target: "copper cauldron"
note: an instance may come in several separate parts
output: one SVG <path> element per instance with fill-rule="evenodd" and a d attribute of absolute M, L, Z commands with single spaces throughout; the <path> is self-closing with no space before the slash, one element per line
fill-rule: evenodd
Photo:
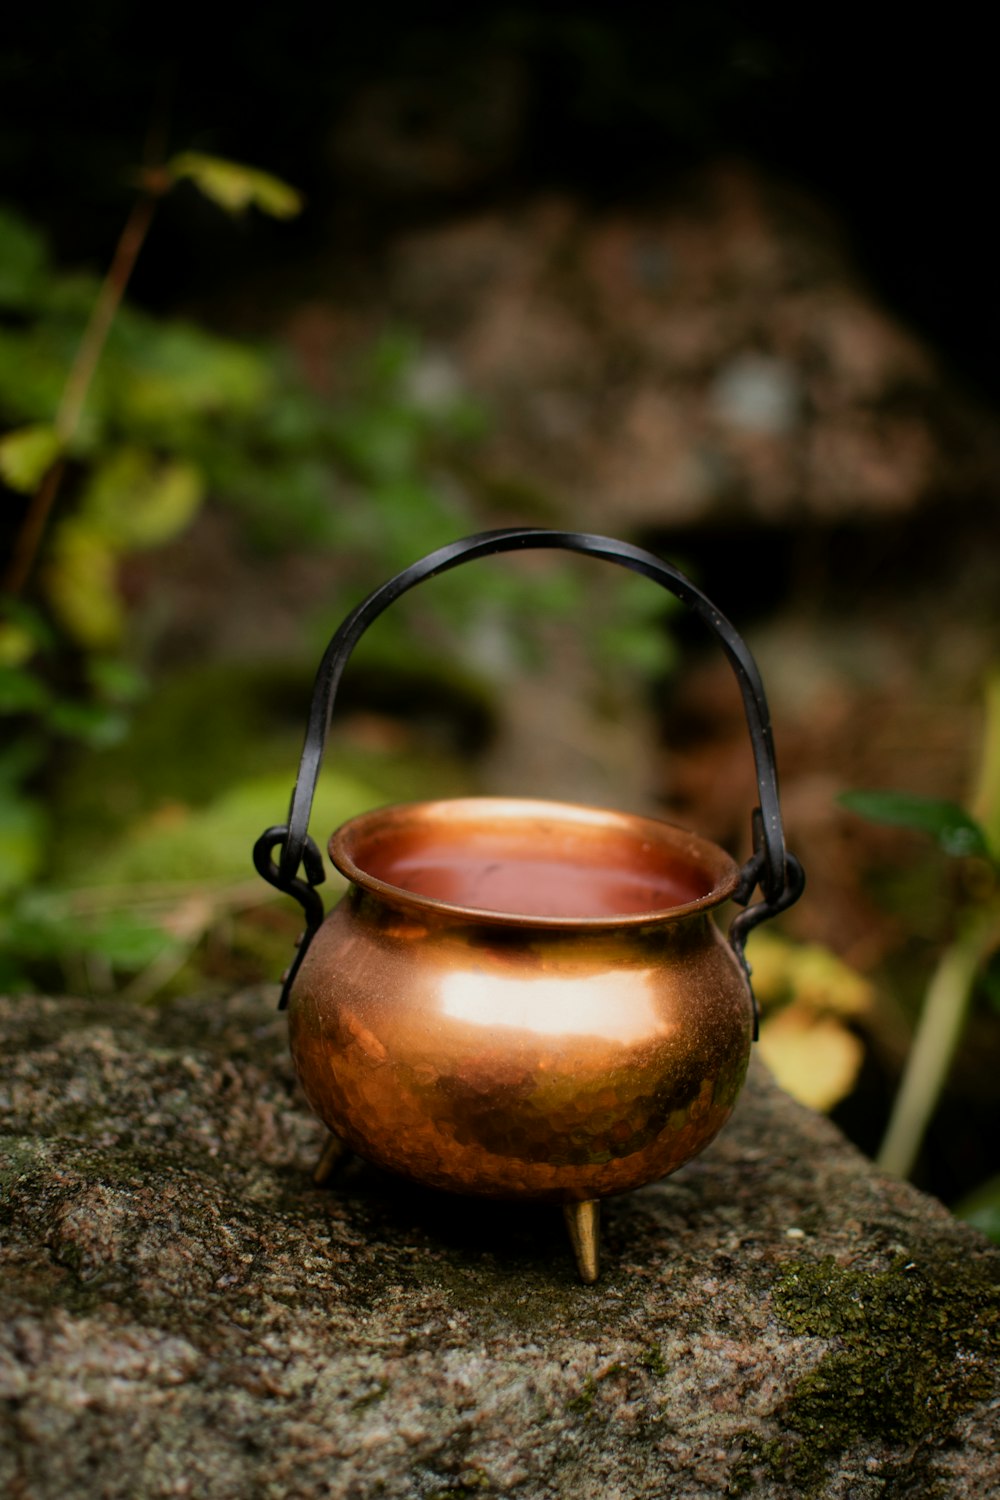
<path fill-rule="evenodd" d="M 665 1177 L 703 1149 L 727 1120 L 744 1079 L 757 1018 L 742 948 L 748 929 L 791 904 L 802 891 L 802 870 L 784 848 L 766 703 L 754 663 L 740 637 L 688 579 L 648 552 L 606 538 L 528 528 L 484 534 L 440 549 L 376 591 L 344 622 L 321 664 L 289 823 L 267 830 L 254 849 L 259 873 L 303 903 L 308 925 L 284 988 L 293 1058 L 308 1101 L 332 1134 L 316 1175 L 323 1181 L 346 1150 L 425 1185 L 468 1194 L 531 1199 L 563 1205 L 582 1279 L 597 1279 L 599 1199 Z M 356 816 L 331 837 L 329 856 L 349 882 L 348 893 L 325 919 L 316 886 L 325 878 L 322 859 L 306 830 L 329 718 L 343 666 L 367 625 L 407 588 L 468 558 L 532 547 L 563 548 L 605 558 L 644 574 L 679 595 L 714 628 L 740 679 L 757 766 L 760 806 L 754 813 L 754 855 L 742 868 L 713 843 L 659 820 L 554 802 L 480 797 L 391 807 Z M 757 884 L 765 899 L 735 917 L 726 942 L 711 912 L 730 898 L 744 905 Z"/>

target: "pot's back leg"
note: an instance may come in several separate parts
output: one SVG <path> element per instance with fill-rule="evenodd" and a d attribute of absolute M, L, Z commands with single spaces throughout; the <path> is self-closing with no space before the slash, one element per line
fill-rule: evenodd
<path fill-rule="evenodd" d="M 320 1158 L 313 1172 L 313 1180 L 317 1186 L 325 1186 L 332 1178 L 340 1166 L 344 1164 L 351 1154 L 347 1144 L 337 1135 L 331 1131 Z"/>
<path fill-rule="evenodd" d="M 599 1250 L 600 1200 L 588 1200 L 564 1205 L 564 1215 L 581 1279 L 588 1284 L 596 1282 L 599 1274 Z"/>

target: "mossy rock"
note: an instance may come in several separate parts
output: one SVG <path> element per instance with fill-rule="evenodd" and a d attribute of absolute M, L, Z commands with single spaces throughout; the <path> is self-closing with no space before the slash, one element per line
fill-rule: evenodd
<path fill-rule="evenodd" d="M 0 1001 L 0 1186 L 4 1223 L 0 1311 L 0 1492 L 40 1500 L 141 1499 L 179 1494 L 271 1500 L 512 1496 L 530 1500 L 661 1500 L 746 1495 L 775 1500 L 919 1500 L 1000 1494 L 994 1406 L 1000 1395 L 997 1325 L 1000 1252 L 930 1199 L 877 1175 L 828 1122 L 795 1104 L 755 1065 L 731 1123 L 706 1153 L 668 1181 L 604 1204 L 602 1279 L 593 1287 L 578 1283 L 558 1210 L 434 1195 L 352 1162 L 333 1191 L 315 1188 L 310 1173 L 323 1133 L 304 1108 L 288 1059 L 285 1024 L 269 992 L 210 1002 L 194 997 L 143 1010 L 117 1002 Z"/>

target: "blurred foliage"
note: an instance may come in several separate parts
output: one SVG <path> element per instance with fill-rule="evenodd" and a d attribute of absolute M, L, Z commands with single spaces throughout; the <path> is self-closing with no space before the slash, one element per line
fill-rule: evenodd
<path fill-rule="evenodd" d="M 975 856 L 989 859 L 990 853 L 986 832 L 966 810 L 951 801 L 890 790 L 854 790 L 842 793 L 839 799 L 842 806 L 873 821 L 926 834 L 933 838 L 945 854 L 955 857 Z"/>
<path fill-rule="evenodd" d="M 874 821 L 907 828 L 931 836 L 952 864 L 953 927 L 929 980 L 903 1076 L 878 1159 L 884 1169 L 904 1177 L 912 1171 L 931 1117 L 938 1103 L 972 1006 L 996 1009 L 998 955 L 1000 951 L 1000 673 L 987 683 L 985 729 L 977 787 L 968 810 L 951 802 L 894 791 L 850 791 L 841 796 L 842 805 Z"/>
<path fill-rule="evenodd" d="M 285 219 L 297 216 L 303 205 L 302 196 L 285 182 L 259 169 L 196 151 L 185 151 L 171 159 L 164 170 L 171 182 L 190 179 L 206 197 L 231 213 L 241 213 L 251 205 L 274 218 Z"/>
<path fill-rule="evenodd" d="M 803 1103 L 827 1113 L 850 1092 L 856 1081 L 864 1056 L 864 1044 L 852 1024 L 868 1014 L 876 998 L 873 985 L 823 945 L 798 943 L 771 931 L 754 932 L 749 945 L 754 991 L 762 1012 L 758 1050 L 782 1087 Z"/>
<path fill-rule="evenodd" d="M 53 830 L 46 794 L 69 745 L 128 755 L 133 716 L 149 693 L 150 633 L 123 585 L 124 562 L 181 536 L 208 503 L 236 514 L 243 542 L 258 551 L 265 586 L 267 559 L 279 550 L 325 551 L 339 586 L 352 574 L 378 582 L 437 545 L 495 522 L 471 462 L 485 415 L 452 380 L 429 379 L 419 345 L 404 331 L 389 330 L 372 346 L 335 402 L 312 391 L 281 349 L 235 342 L 182 320 L 156 318 L 123 302 L 121 283 L 55 267 L 43 237 L 12 209 L 0 209 L 0 428 L 0 476 L 9 493 L 2 527 L 18 546 L 34 517 L 42 528 L 28 568 L 4 598 L 0 637 L 0 710 L 5 730 L 0 762 L 0 943 L 8 956 L 0 980 L 6 987 L 75 982 L 102 962 L 111 977 L 136 975 L 190 944 L 191 922 L 180 939 L 158 905 L 136 907 L 120 895 L 117 906 L 52 888 L 46 856 Z M 440 672 L 439 662 L 495 682 L 537 656 L 546 621 L 585 620 L 588 649 L 613 688 L 669 669 L 672 645 L 662 617 L 672 601 L 645 581 L 616 571 L 596 599 L 583 570 L 558 562 L 531 576 L 508 568 L 460 569 L 437 582 L 404 618 L 381 621 L 368 649 Z M 203 880 L 223 890 L 247 864 L 250 840 L 285 801 L 287 782 L 264 810 L 253 777 L 236 784 L 223 768 L 211 809 L 181 810 L 173 827 L 119 829 L 128 845 L 78 876 L 93 885 Z M 295 191 L 252 168 L 186 152 L 144 179 L 147 192 L 162 193 L 176 180 L 190 180 L 228 211 L 254 206 L 278 217 L 298 211 Z"/>
<path fill-rule="evenodd" d="M 253 838 L 288 795 L 288 773 L 242 780 L 202 807 L 171 802 L 136 820 L 125 836 L 88 862 L 85 884 L 28 886 L 7 907 L 1 918 L 6 959 L 0 962 L 0 987 L 18 988 L 28 975 L 43 977 L 52 988 L 68 981 L 86 989 L 110 987 L 116 976 L 141 977 L 136 991 L 154 993 L 184 964 L 212 926 L 225 915 L 262 905 L 262 892 L 248 867 L 247 851 Z M 331 827 L 382 799 L 378 785 L 338 770 L 324 776 L 317 794 L 316 819 Z"/>
<path fill-rule="evenodd" d="M 953 1210 L 958 1217 L 970 1223 L 996 1243 L 1000 1245 L 1000 1176 L 996 1176 L 983 1183 L 954 1206 Z"/>

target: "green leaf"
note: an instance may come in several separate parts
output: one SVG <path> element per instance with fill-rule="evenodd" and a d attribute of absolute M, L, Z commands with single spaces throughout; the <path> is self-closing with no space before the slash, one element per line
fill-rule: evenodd
<path fill-rule="evenodd" d="M 190 452 L 192 437 L 205 432 L 208 420 L 231 414 L 238 417 L 256 416 L 267 408 L 274 385 L 274 373 L 266 356 L 257 350 L 213 336 L 184 323 L 162 324 L 124 308 L 116 321 L 102 365 L 95 380 L 95 389 L 106 407 L 112 408 L 122 428 L 134 438 L 146 437 L 173 453 Z"/>
<path fill-rule="evenodd" d="M 419 354 L 419 341 L 411 330 L 397 326 L 386 331 L 377 339 L 364 362 L 364 374 L 372 388 L 384 398 L 387 393 L 397 393 L 406 376 L 411 370 Z"/>
<path fill-rule="evenodd" d="M 956 857 L 972 856 L 989 857 L 989 848 L 982 828 L 963 808 L 953 802 L 896 791 L 868 790 L 853 790 L 842 793 L 837 799 L 840 805 L 874 822 L 906 828 L 930 835 L 947 854 Z"/>
<path fill-rule="evenodd" d="M 261 828 L 274 820 L 288 800 L 288 776 L 286 772 L 236 783 L 206 807 L 194 807 L 172 804 L 136 823 L 116 846 L 88 868 L 88 880 L 95 885 L 170 881 L 252 879 L 251 851 Z M 332 770 L 319 780 L 312 820 L 316 829 L 332 829 L 354 814 L 385 800 L 371 784 Z"/>
<path fill-rule="evenodd" d="M 64 388 L 67 375 L 79 337 L 79 331 L 54 330 L 37 323 L 26 328 L 0 327 L 0 410 L 7 426 L 16 423 L 51 424 Z"/>
<path fill-rule="evenodd" d="M 44 842 L 47 826 L 44 815 L 39 807 L 10 788 L 0 788 L 0 894 L 22 887 L 35 876 L 42 865 L 44 853 Z"/>
<path fill-rule="evenodd" d="M 37 644 L 30 631 L 19 623 L 7 621 L 0 623 L 0 668 L 13 668 L 22 667 L 35 653 Z"/>
<path fill-rule="evenodd" d="M 56 733 L 74 739 L 78 739 L 95 748 L 105 748 L 121 743 L 127 734 L 130 722 L 128 716 L 119 710 L 100 704 L 63 700 L 53 704 L 47 715 L 48 726 Z"/>
<path fill-rule="evenodd" d="M 297 216 L 303 205 L 302 194 L 277 177 L 250 166 L 199 152 L 187 151 L 173 158 L 167 165 L 167 170 L 175 180 L 189 179 L 210 200 L 229 213 L 239 214 L 252 205 L 273 218 L 285 219 Z"/>
<path fill-rule="evenodd" d="M 5 948 L 23 960 L 44 962 L 93 954 L 102 957 L 115 968 L 132 972 L 143 969 L 177 944 L 176 940 L 156 922 L 140 914 L 124 910 L 96 911 L 85 916 L 73 911 L 73 893 L 37 889 L 28 892 L 6 913 L 2 935 Z"/>
<path fill-rule="evenodd" d="M 87 675 L 92 687 L 105 700 L 115 704 L 128 705 L 136 703 L 147 695 L 150 685 L 147 676 L 129 662 L 117 657 L 93 656 L 86 663 Z"/>
<path fill-rule="evenodd" d="M 1000 1176 L 996 1176 L 980 1186 L 958 1203 L 953 1210 L 957 1217 L 973 1225 L 994 1242 L 1000 1243 Z"/>
<path fill-rule="evenodd" d="M 55 534 L 51 558 L 46 573 L 46 584 L 53 608 L 74 638 L 83 645 L 98 650 L 112 648 L 120 641 L 124 628 L 124 611 L 117 589 L 117 553 L 104 536 L 81 517 L 74 517 L 61 523 Z"/>
<path fill-rule="evenodd" d="M 218 472 L 213 477 L 229 503 L 240 510 L 245 535 L 258 547 L 281 551 L 313 546 L 328 547 L 340 538 L 341 528 L 336 496 L 328 466 L 308 458 L 262 464 L 249 458 L 228 466 L 224 484 Z"/>
<path fill-rule="evenodd" d="M 23 663 L 35 650 L 52 649 L 56 643 L 55 634 L 47 621 L 37 608 L 23 600 L 10 595 L 0 595 L 0 609 L 6 617 L 3 628 L 12 631 L 8 644 L 0 647 L 0 660 L 5 665 L 17 665 Z M 24 649 L 24 642 L 31 643 L 26 655 Z"/>
<path fill-rule="evenodd" d="M 2 665 L 0 669 L 0 714 L 8 715 L 40 712 L 46 708 L 50 701 L 50 693 L 44 682 L 27 667 Z"/>
<path fill-rule="evenodd" d="M 655 624 L 636 624 L 632 622 L 613 623 L 598 630 L 597 643 L 602 656 L 612 670 L 631 673 L 641 678 L 665 677 L 677 663 L 677 652 L 673 639 L 662 626 L 658 628 Z"/>
<path fill-rule="evenodd" d="M 55 428 L 46 424 L 34 424 L 4 434 L 0 439 L 0 475 L 9 487 L 21 493 L 31 494 L 36 490 L 45 474 L 59 454 L 61 443 Z"/>
<path fill-rule="evenodd" d="M 142 970 L 157 960 L 161 955 L 178 947 L 178 940 L 156 923 L 139 915 L 128 912 L 104 913 L 100 918 L 93 920 L 84 936 L 84 948 L 103 957 L 115 968 L 133 972 Z"/>
<path fill-rule="evenodd" d="M 130 447 L 115 452 L 95 471 L 85 491 L 81 505 L 81 517 L 116 551 L 160 545 L 183 531 L 194 516 L 202 501 L 202 477 L 191 463 L 179 461 L 160 463 L 146 450 Z"/>
<path fill-rule="evenodd" d="M 47 246 L 41 234 L 9 208 L 0 207 L 0 306 L 22 308 L 33 301 L 44 284 L 48 260 Z"/>
<path fill-rule="evenodd" d="M 373 406 L 346 412 L 342 417 L 337 432 L 338 446 L 345 462 L 360 478 L 370 483 L 412 483 L 420 470 L 420 451 L 423 433 L 421 420 L 415 413 L 400 406 Z"/>
<path fill-rule="evenodd" d="M 44 742 L 38 735 L 22 734 L 0 750 L 0 800 L 13 796 L 15 789 L 42 764 L 46 754 Z"/>

